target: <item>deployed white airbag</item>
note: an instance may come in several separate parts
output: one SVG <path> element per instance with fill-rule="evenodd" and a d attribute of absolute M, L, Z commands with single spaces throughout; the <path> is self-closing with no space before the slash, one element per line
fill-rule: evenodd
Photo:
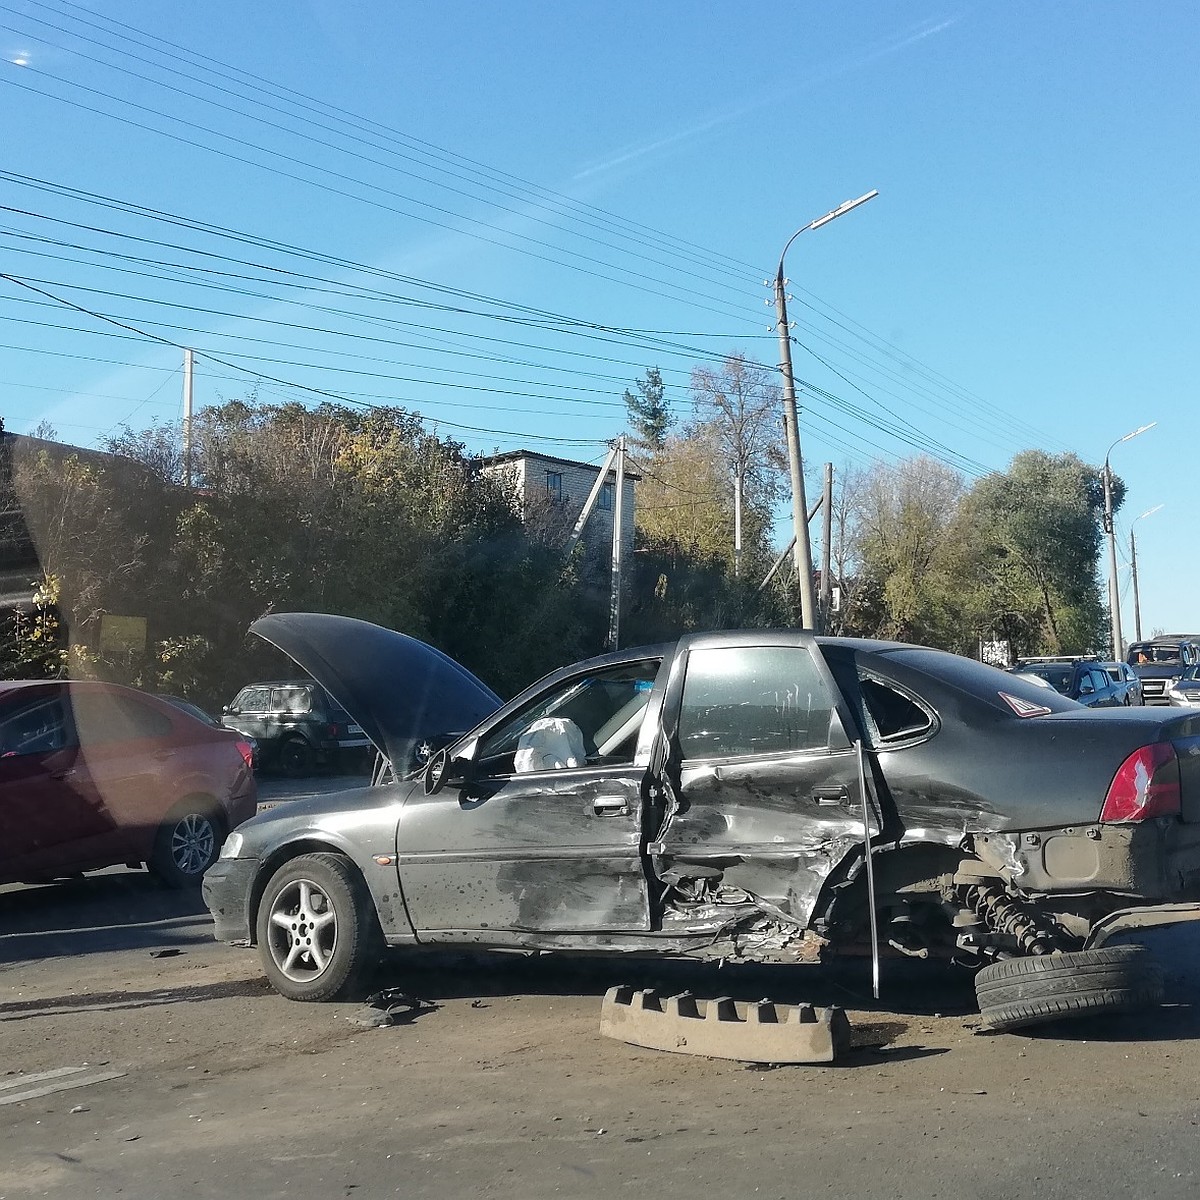
<path fill-rule="evenodd" d="M 543 718 L 536 721 L 520 736 L 515 756 L 514 770 L 518 773 L 526 773 L 585 766 L 586 751 L 581 731 L 574 721 L 566 718 Z"/>

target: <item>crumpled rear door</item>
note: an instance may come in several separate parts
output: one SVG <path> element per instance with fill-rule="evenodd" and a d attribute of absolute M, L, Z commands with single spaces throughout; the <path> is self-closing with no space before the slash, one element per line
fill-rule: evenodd
<path fill-rule="evenodd" d="M 841 696 L 811 636 L 796 631 L 687 638 L 673 670 L 664 711 L 664 732 L 671 750 L 664 770 L 669 794 L 663 825 L 654 847 L 656 868 L 668 881 L 705 880 L 704 893 L 718 903 L 735 903 L 742 892 L 765 909 L 807 925 L 821 888 L 834 867 L 863 840 L 857 755 L 844 731 L 850 724 Z"/>

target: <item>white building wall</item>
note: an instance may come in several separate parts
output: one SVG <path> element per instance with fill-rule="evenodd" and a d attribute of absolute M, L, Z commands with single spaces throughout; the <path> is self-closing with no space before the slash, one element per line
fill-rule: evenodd
<path fill-rule="evenodd" d="M 483 470 L 506 478 L 514 489 L 525 520 L 549 497 L 554 499 L 550 487 L 556 474 L 561 480 L 561 509 L 567 530 L 574 526 L 599 473 L 599 468 L 534 454 L 527 454 L 518 458 L 485 466 Z M 614 511 L 601 509 L 599 498 L 580 537 L 591 552 L 608 554 L 612 545 Z M 623 490 L 622 535 L 623 555 L 632 554 L 635 522 L 635 482 L 627 473 Z M 615 489 L 615 469 L 608 476 Z"/>

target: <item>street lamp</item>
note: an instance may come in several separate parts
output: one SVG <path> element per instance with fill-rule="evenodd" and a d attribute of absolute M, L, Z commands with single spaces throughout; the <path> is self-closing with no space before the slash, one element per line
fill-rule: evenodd
<path fill-rule="evenodd" d="M 795 540 L 793 550 L 794 568 L 800 584 L 801 612 L 801 627 L 817 629 L 817 614 L 800 441 L 785 292 L 784 258 L 793 241 L 803 232 L 816 229 L 876 196 L 876 189 L 858 198 L 848 201 L 796 231 L 788 240 L 781 254 L 775 282 L 775 297 L 780 345 L 784 393 L 784 419 L 787 442 L 792 499 L 792 511 Z"/>
<path fill-rule="evenodd" d="M 1157 422 L 1151 422 L 1136 429 L 1113 442 L 1105 454 L 1103 479 L 1104 489 L 1104 529 L 1107 535 L 1109 551 L 1109 593 L 1113 658 L 1119 661 L 1122 657 L 1123 641 L 1122 637 L 1116 551 L 1112 503 L 1112 473 L 1109 459 L 1113 449 L 1118 445 L 1144 433 L 1155 426 Z"/>
<path fill-rule="evenodd" d="M 1134 526 L 1136 522 L 1147 517 L 1160 510 L 1164 505 L 1159 504 L 1139 515 L 1130 525 L 1130 557 L 1133 592 L 1135 623 L 1135 639 L 1140 642 L 1142 638 L 1139 589 L 1137 569 L 1136 548 Z"/>

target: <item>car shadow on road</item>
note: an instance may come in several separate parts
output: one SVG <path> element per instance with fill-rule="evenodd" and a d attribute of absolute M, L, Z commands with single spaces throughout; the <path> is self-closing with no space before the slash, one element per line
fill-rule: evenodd
<path fill-rule="evenodd" d="M 1200 1038 L 1200 1008 L 1190 1003 L 1167 1003 L 1155 1008 L 1147 1008 L 1129 1013 L 1075 1018 L 1043 1024 L 1013 1031 L 1014 1035 L 1043 1041 L 1076 1042 L 1128 1043 L 1190 1041 Z"/>
<path fill-rule="evenodd" d="M 429 1000 L 498 997 L 526 994 L 602 996 L 610 987 L 625 984 L 673 995 L 686 991 L 703 998 L 729 996 L 736 1000 L 751 1001 L 767 998 L 783 1005 L 813 1004 L 819 1007 L 839 1006 L 859 1011 L 918 1016 L 966 1015 L 976 1012 L 971 975 L 925 964 L 885 963 L 881 975 L 881 995 L 878 1001 L 872 995 L 870 963 L 856 961 L 814 965 L 713 964 L 678 960 L 582 955 L 523 958 L 483 952 L 401 951 L 391 953 L 379 969 L 380 984 L 399 986 Z"/>
<path fill-rule="evenodd" d="M 85 955 L 119 950 L 175 947 L 212 941 L 212 923 L 198 889 L 170 889 L 149 873 L 130 870 L 115 870 L 78 879 L 40 885 L 5 887 L 0 896 L 0 965 L 45 958 Z"/>

